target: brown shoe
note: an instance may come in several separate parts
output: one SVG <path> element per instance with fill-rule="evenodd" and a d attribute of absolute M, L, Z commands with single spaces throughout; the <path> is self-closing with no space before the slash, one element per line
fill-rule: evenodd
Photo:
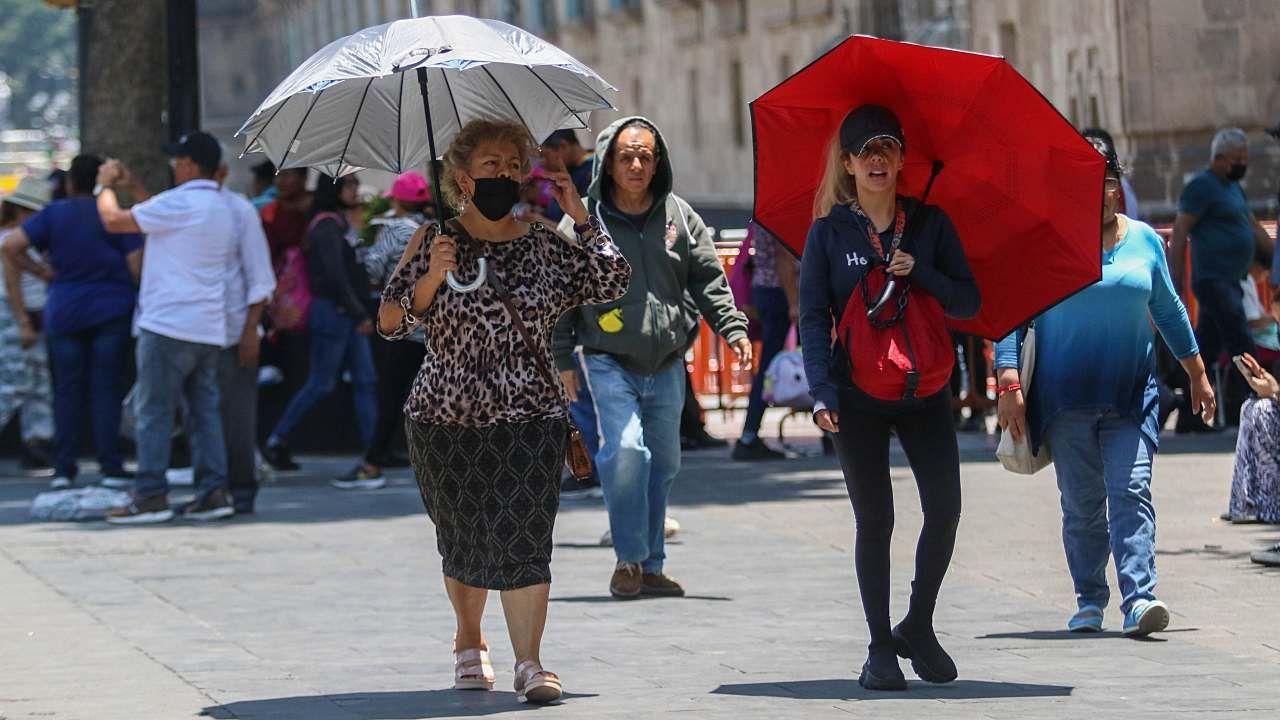
<path fill-rule="evenodd" d="M 105 519 L 109 524 L 156 524 L 170 521 L 174 515 L 168 504 L 166 494 L 142 500 L 134 498 L 128 505 L 107 510 Z"/>
<path fill-rule="evenodd" d="M 209 493 L 202 498 L 198 498 L 180 507 L 179 513 L 182 518 L 191 520 L 206 521 L 222 519 L 232 517 L 235 513 L 234 507 L 227 497 L 226 492 L 220 488 Z"/>
<path fill-rule="evenodd" d="M 634 599 L 640 597 L 642 590 L 642 573 L 639 565 L 619 561 L 610 581 L 610 593 L 614 598 L 622 600 Z"/>
<path fill-rule="evenodd" d="M 661 573 L 643 573 L 641 581 L 641 594 L 648 596 L 675 597 L 683 597 L 685 593 L 681 585 L 671 578 Z"/>

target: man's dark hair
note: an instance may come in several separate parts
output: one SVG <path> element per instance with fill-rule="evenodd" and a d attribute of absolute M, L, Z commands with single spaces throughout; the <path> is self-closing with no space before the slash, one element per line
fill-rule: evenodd
<path fill-rule="evenodd" d="M 328 175 L 321 173 L 318 178 L 316 188 L 312 196 L 312 215 L 324 212 L 341 212 L 349 208 L 342 203 L 340 196 L 343 186 L 351 181 L 351 177 L 334 178 Z"/>
<path fill-rule="evenodd" d="M 83 195 L 91 194 L 95 185 L 99 169 L 103 162 L 102 158 L 89 154 L 82 154 L 75 157 L 71 164 L 70 172 L 72 193 Z"/>
<path fill-rule="evenodd" d="M 1106 170 L 1108 174 L 1113 174 L 1120 178 L 1124 175 L 1124 169 L 1118 159 L 1118 155 L 1116 151 L 1114 141 L 1110 133 L 1104 129 L 1091 127 L 1083 130 L 1081 134 L 1104 156 L 1106 163 Z"/>
<path fill-rule="evenodd" d="M 269 159 L 252 167 L 252 171 L 255 179 L 267 185 L 272 185 L 276 172 L 276 167 Z"/>
<path fill-rule="evenodd" d="M 581 147 L 581 144 L 575 131 L 571 129 L 562 129 L 554 132 L 543 141 L 542 145 L 552 149 L 557 149 L 566 144 Z"/>
<path fill-rule="evenodd" d="M 66 180 L 68 176 L 68 172 L 59 168 L 56 168 L 46 177 L 51 189 L 51 200 L 58 200 L 67 198 Z"/>
<path fill-rule="evenodd" d="M 616 145 L 622 133 L 628 129 L 637 128 L 647 130 L 653 134 L 655 141 L 655 161 L 661 158 L 661 152 L 657 145 L 659 135 L 655 126 L 648 121 L 638 118 L 634 118 L 618 128 L 606 150 L 606 155 L 604 159 L 604 167 L 609 168 L 612 166 Z"/>

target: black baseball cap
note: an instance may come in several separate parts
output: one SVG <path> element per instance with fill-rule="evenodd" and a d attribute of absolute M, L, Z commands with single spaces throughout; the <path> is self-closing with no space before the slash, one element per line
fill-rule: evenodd
<path fill-rule="evenodd" d="M 217 170 L 221 161 L 221 147 L 218 141 L 210 134 L 200 131 L 196 131 L 184 135 L 175 142 L 169 143 L 164 147 L 164 151 L 171 157 L 188 157 L 204 171 L 211 173 Z"/>
<path fill-rule="evenodd" d="M 844 118 L 839 131 L 839 138 L 842 150 L 856 154 L 860 154 L 868 143 L 876 139 L 885 138 L 895 140 L 905 152 L 905 141 L 901 126 L 895 114 L 889 109 L 880 105 L 866 104 L 853 110 Z"/>

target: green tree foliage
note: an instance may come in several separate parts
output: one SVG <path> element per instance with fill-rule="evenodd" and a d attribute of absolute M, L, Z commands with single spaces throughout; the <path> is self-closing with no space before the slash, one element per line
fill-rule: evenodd
<path fill-rule="evenodd" d="M 7 75 L 11 93 L 8 122 L 11 126 L 21 128 L 39 128 L 60 125 L 72 128 L 76 126 L 77 45 L 76 36 L 76 15 L 74 11 L 54 9 L 40 0 L 0 0 L 0 71 Z"/>

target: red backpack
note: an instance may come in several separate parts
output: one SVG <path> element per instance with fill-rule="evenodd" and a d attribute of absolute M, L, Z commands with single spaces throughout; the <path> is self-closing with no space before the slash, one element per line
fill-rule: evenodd
<path fill-rule="evenodd" d="M 929 397 L 948 386 L 955 362 L 955 354 L 941 304 L 930 294 L 912 287 L 909 278 L 892 278 L 895 286 L 876 313 L 867 312 L 876 306 L 890 280 L 884 264 L 876 264 L 869 268 L 849 299 L 842 313 L 837 330 L 838 339 L 847 353 L 851 367 L 851 380 L 858 389 L 870 396 L 881 400 L 892 401 Z M 905 213 L 899 208 L 894 238 L 894 249 L 901 242 L 905 223 Z M 913 217 L 912 229 L 917 231 L 927 218 L 928 210 L 922 207 Z M 888 254 L 881 250 L 879 239 L 868 224 L 872 245 L 882 259 Z"/>
<path fill-rule="evenodd" d="M 302 246 L 295 245 L 286 249 L 280 266 L 277 270 L 277 288 L 265 311 L 276 331 L 291 333 L 302 333 L 308 330 L 310 304 L 313 298 L 310 286 L 306 253 Z M 306 230 L 308 235 L 320 221 L 329 218 L 342 224 L 342 217 L 337 212 L 322 212 L 316 214 L 309 223 Z"/>

